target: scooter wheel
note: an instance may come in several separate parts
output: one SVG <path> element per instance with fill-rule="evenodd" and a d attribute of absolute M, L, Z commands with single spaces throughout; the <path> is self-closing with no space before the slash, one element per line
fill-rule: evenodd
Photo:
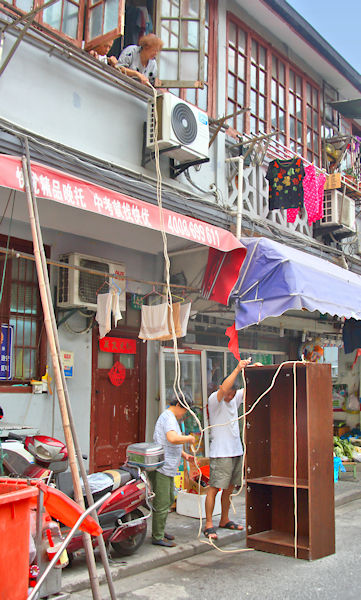
<path fill-rule="evenodd" d="M 111 542 L 111 545 L 116 554 L 120 556 L 127 556 L 131 555 L 136 552 L 143 543 L 146 536 L 147 530 L 147 525 L 145 521 L 144 530 L 135 535 L 123 540 L 116 542 Z M 122 518 L 126 521 L 130 521 L 144 516 L 142 512 L 138 509 L 136 509 L 126 515 Z"/>

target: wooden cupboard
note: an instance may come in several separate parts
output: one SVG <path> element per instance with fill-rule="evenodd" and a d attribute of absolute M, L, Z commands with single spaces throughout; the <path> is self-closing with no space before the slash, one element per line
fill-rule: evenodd
<path fill-rule="evenodd" d="M 295 557 L 294 539 L 295 535 L 294 484 L 294 374 L 292 364 L 281 368 L 273 387 L 246 418 L 246 498 L 247 546 L 256 549 Z M 333 472 L 333 428 L 331 368 L 328 364 L 304 363 L 296 366 L 296 388 L 297 508 L 297 557 L 312 560 L 334 553 L 335 549 L 334 493 Z M 245 373 L 247 385 L 246 410 L 250 408 L 262 393 L 269 387 L 278 365 L 247 368 Z"/>

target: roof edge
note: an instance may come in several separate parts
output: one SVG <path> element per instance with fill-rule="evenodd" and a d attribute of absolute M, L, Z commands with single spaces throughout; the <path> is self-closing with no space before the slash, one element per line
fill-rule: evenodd
<path fill-rule="evenodd" d="M 284 0 L 262 0 L 263 3 L 267 5 L 291 25 L 305 40 L 325 58 L 358 90 L 361 92 L 361 74 L 344 59 L 317 31 L 317 30 L 289 4 Z"/>

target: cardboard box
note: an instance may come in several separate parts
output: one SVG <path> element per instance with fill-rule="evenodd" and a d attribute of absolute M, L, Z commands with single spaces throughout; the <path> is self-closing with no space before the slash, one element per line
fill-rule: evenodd
<path fill-rule="evenodd" d="M 342 183 L 341 182 L 341 173 L 334 173 L 327 176 L 324 188 L 326 190 L 336 189 L 341 188 Z"/>
<path fill-rule="evenodd" d="M 202 518 L 205 518 L 205 501 L 206 497 L 205 494 L 199 496 L 198 494 L 193 493 L 189 493 L 181 489 L 177 496 L 176 509 L 176 513 L 186 516 L 199 519 L 200 511 Z M 221 515 L 221 492 L 218 492 L 215 499 L 215 505 L 213 515 Z"/>

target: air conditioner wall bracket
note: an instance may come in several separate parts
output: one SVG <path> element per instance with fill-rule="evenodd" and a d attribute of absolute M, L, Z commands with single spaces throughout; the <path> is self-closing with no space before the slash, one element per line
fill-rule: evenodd
<path fill-rule="evenodd" d="M 170 159 L 170 176 L 173 180 L 186 170 L 192 166 L 200 165 L 208 162 L 211 160 L 208 158 L 201 158 L 203 159 L 199 159 L 176 164 L 175 163 L 174 159 Z"/>

